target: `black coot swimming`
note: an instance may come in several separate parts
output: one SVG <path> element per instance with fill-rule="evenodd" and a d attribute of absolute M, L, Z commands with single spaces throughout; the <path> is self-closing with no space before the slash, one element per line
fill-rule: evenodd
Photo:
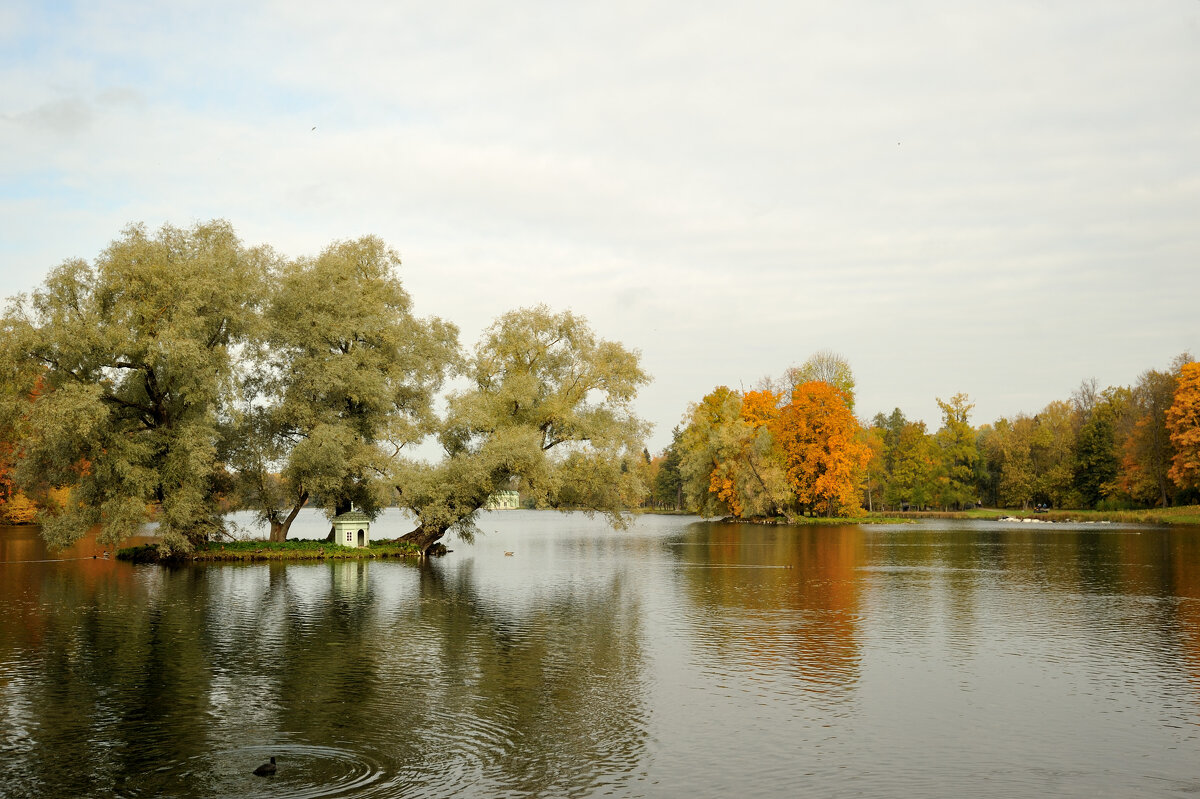
<path fill-rule="evenodd" d="M 254 774 L 258 776 L 268 776 L 273 775 L 277 772 L 276 760 L 273 755 L 268 762 L 260 765 L 254 770 Z"/>

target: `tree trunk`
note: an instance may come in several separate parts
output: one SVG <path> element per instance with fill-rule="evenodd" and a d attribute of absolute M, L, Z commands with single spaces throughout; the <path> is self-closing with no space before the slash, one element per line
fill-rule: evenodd
<path fill-rule="evenodd" d="M 269 540 L 272 542 L 282 542 L 286 541 L 291 525 L 294 521 L 302 507 L 306 504 L 308 497 L 307 492 L 302 492 L 298 500 L 289 513 L 282 521 L 276 518 L 270 519 L 270 536 Z"/>
<path fill-rule="evenodd" d="M 415 529 L 409 533 L 401 536 L 399 540 L 416 544 L 420 547 L 423 556 L 428 557 L 430 551 L 445 534 L 446 528 L 430 527 L 426 527 L 422 526 Z"/>

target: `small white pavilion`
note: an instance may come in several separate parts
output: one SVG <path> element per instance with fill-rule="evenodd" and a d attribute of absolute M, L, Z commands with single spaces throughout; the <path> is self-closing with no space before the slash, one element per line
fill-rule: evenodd
<path fill-rule="evenodd" d="M 365 547 L 369 545 L 370 539 L 369 529 L 370 525 L 370 517 L 359 511 L 352 510 L 334 517 L 331 521 L 334 529 L 334 543 L 349 547 Z"/>

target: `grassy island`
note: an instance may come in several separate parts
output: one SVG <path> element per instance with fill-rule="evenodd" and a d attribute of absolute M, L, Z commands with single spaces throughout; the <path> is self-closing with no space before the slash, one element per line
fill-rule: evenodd
<path fill-rule="evenodd" d="M 274 560 L 296 561 L 301 560 L 341 560 L 391 558 L 420 559 L 421 549 L 414 544 L 392 540 L 373 542 L 367 547 L 347 547 L 319 540 L 300 540 L 277 542 L 262 540 L 233 541 L 201 543 L 193 552 L 180 556 L 162 557 L 157 545 L 151 544 L 119 549 L 116 558 L 137 563 L 239 562 Z"/>

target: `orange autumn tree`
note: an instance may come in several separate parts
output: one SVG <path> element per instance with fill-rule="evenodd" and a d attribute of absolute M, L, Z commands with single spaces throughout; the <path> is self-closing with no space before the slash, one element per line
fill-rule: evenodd
<path fill-rule="evenodd" d="M 753 427 L 757 429 L 777 419 L 780 413 L 780 395 L 770 390 L 748 391 L 742 399 L 741 418 Z"/>
<path fill-rule="evenodd" d="M 1181 365 L 1173 402 L 1166 414 L 1166 424 L 1171 444 L 1175 450 L 1168 476 L 1182 489 L 1200 488 L 1200 363 L 1192 362 Z"/>
<path fill-rule="evenodd" d="M 845 392 L 825 382 L 809 381 L 794 387 L 790 404 L 782 408 L 777 419 L 772 422 L 774 438 L 782 453 L 787 481 L 801 506 L 810 511 L 828 516 L 860 514 L 859 476 L 870 460 L 871 450 L 861 439 L 861 427 L 849 407 L 849 398 Z"/>

